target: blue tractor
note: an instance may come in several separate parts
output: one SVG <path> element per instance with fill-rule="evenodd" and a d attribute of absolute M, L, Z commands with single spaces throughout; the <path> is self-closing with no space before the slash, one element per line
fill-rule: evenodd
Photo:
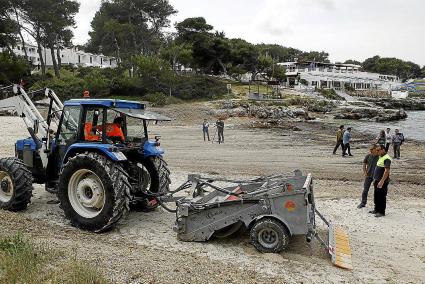
<path fill-rule="evenodd" d="M 16 141 L 14 158 L 0 158 L 0 208 L 13 211 L 24 210 L 30 202 L 34 183 L 45 184 L 46 190 L 57 195 L 61 207 L 73 226 L 86 230 L 100 232 L 110 229 L 130 210 L 147 211 L 155 209 L 159 204 L 158 198 L 169 193 L 170 173 L 163 158 L 164 151 L 160 146 L 158 135 L 153 141 L 148 138 L 148 126 L 149 122 L 168 121 L 167 117 L 146 110 L 144 104 L 130 101 L 107 99 L 92 99 L 88 98 L 68 100 L 63 105 L 53 91 L 48 89 L 27 94 L 21 87 L 15 85 L 13 95 L 2 95 L 6 98 L 0 101 L 0 108 L 11 110 L 24 119 L 31 137 Z M 41 115 L 42 110 L 33 102 L 39 94 L 44 94 L 44 98 L 41 102 L 45 106 L 46 118 Z"/>

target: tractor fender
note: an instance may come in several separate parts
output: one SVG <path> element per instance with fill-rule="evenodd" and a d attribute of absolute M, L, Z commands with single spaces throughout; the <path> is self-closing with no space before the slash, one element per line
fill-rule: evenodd
<path fill-rule="evenodd" d="M 68 148 L 63 160 L 63 163 L 66 163 L 69 158 L 74 156 L 78 153 L 82 153 L 87 151 L 92 152 L 96 152 L 102 154 L 106 156 L 113 161 L 118 162 L 126 161 L 127 159 L 125 155 L 115 147 L 113 145 L 107 144 L 97 144 L 79 143 L 75 143 Z"/>
<path fill-rule="evenodd" d="M 144 157 L 154 157 L 161 156 L 164 154 L 164 150 L 161 147 L 157 146 L 157 142 L 153 141 L 146 141 L 143 146 L 143 153 Z"/>
<path fill-rule="evenodd" d="M 262 215 L 258 216 L 251 221 L 248 225 L 247 228 L 250 228 L 258 221 L 265 218 L 269 218 L 274 219 L 282 223 L 286 228 L 291 236 L 293 235 L 290 226 L 288 226 L 288 224 L 285 219 L 279 216 L 271 214 L 266 214 L 268 215 Z"/>

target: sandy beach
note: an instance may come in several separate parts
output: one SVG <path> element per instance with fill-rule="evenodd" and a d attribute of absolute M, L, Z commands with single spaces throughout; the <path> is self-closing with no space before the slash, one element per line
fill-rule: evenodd
<path fill-rule="evenodd" d="M 167 124 L 149 126 L 151 135 L 161 134 L 161 144 L 166 151 L 165 156 L 172 173 L 172 188 L 179 186 L 190 172 L 241 178 L 287 172 L 299 169 L 313 174 L 317 207 L 327 218 L 344 227 L 350 235 L 354 269 L 350 271 L 337 268 L 332 265 L 326 252 L 317 241 L 307 245 L 304 238 L 293 238 L 288 250 L 280 254 L 261 254 L 250 245 L 248 236 L 242 233 L 228 239 L 214 240 L 204 243 L 183 243 L 178 241 L 172 229 L 175 216 L 161 209 L 148 213 L 131 212 L 127 219 L 121 221 L 115 230 L 102 234 L 94 234 L 81 231 L 70 226 L 58 205 L 47 204 L 56 197 L 46 192 L 43 186 L 36 185 L 32 202 L 26 211 L 18 213 L 0 211 L 0 229 L 3 235 L 18 232 L 38 243 L 44 243 L 67 252 L 66 257 L 77 257 L 99 266 L 105 274 L 117 283 L 355 283 L 422 283 L 425 276 L 425 144 L 409 141 L 402 147 L 402 158 L 393 162 L 386 217 L 377 219 L 367 212 L 372 208 L 373 190 L 369 194 L 370 201 L 365 209 L 357 209 L 362 188 L 362 161 L 367 151 L 370 137 L 353 132 L 354 142 L 352 146 L 353 157 L 343 158 L 339 155 L 332 155 L 334 137 L 332 128 L 317 122 L 294 122 L 300 131 L 281 129 L 252 129 L 248 118 L 234 118 L 226 120 L 225 143 L 220 144 L 202 141 L 201 120 L 206 117 L 212 120 L 208 104 L 199 104 L 170 106 L 159 111 L 179 119 Z M 29 136 L 21 119 L 16 117 L 0 117 L 0 157 L 13 156 L 15 140 Z"/>

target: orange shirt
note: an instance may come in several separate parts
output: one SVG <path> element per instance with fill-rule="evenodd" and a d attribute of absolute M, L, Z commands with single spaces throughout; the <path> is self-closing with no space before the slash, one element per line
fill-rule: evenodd
<path fill-rule="evenodd" d="M 115 123 L 111 123 L 113 124 L 107 124 L 106 130 L 107 132 L 107 137 L 120 137 L 122 142 L 126 141 L 122 130 L 119 124 Z"/>
<path fill-rule="evenodd" d="M 93 132 L 93 127 L 92 123 L 88 122 L 89 123 L 85 123 L 84 131 L 85 141 L 98 141 L 100 137 L 94 133 Z"/>

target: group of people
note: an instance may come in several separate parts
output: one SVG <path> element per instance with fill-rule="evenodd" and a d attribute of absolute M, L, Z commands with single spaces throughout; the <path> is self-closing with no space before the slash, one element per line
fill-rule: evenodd
<path fill-rule="evenodd" d="M 395 131 L 394 135 L 391 134 L 391 130 L 392 129 L 388 128 L 386 130 L 382 130 L 378 136 L 377 139 L 377 144 L 382 145 L 384 145 L 387 152 L 388 152 L 391 145 L 393 145 L 394 156 L 394 159 L 400 159 L 400 150 L 401 146 L 405 140 L 403 133 L 400 132 L 399 129 L 395 129 Z"/>
<path fill-rule="evenodd" d="M 351 153 L 350 140 L 351 142 L 351 133 L 352 129 L 353 128 L 349 127 L 345 130 L 345 126 L 341 125 L 338 130 L 337 133 L 337 143 L 334 149 L 333 154 L 336 155 L 336 152 L 341 145 L 342 151 L 342 156 L 344 157 L 348 154 L 349 156 L 353 156 Z"/>
<path fill-rule="evenodd" d="M 380 144 L 375 144 L 370 147 L 370 153 L 365 156 L 363 163 L 363 171 L 365 178 L 363 191 L 361 197 L 361 201 L 358 207 L 360 209 L 366 206 L 368 197 L 368 193 L 372 183 L 374 187 L 374 209 L 368 212 L 376 215 L 374 217 L 381 217 L 385 216 L 386 206 L 386 199 L 388 191 L 388 187 L 390 180 L 391 157 L 388 154 L 386 145 Z"/>
<path fill-rule="evenodd" d="M 390 180 L 390 169 L 392 160 L 388 153 L 391 145 L 393 145 L 394 159 L 400 159 L 400 148 L 405 140 L 404 135 L 396 128 L 394 135 L 391 135 L 391 129 L 387 128 L 386 130 L 382 130 L 377 138 L 377 143 L 370 147 L 370 153 L 364 158 L 363 165 L 363 172 L 365 177 L 363 191 L 361 197 L 361 201 L 358 207 L 360 209 L 365 207 L 367 203 L 368 193 L 372 183 L 374 186 L 374 209 L 368 212 L 376 215 L 374 217 L 381 217 L 385 216 L 386 206 L 386 199 L 388 191 L 388 187 Z"/>
<path fill-rule="evenodd" d="M 360 204 L 356 207 L 360 209 L 366 207 L 370 187 L 373 185 L 374 189 L 374 209 L 368 212 L 375 215 L 377 218 L 385 216 L 388 187 L 390 180 L 390 171 L 392 159 L 388 153 L 391 145 L 393 146 L 394 155 L 394 159 L 400 159 L 400 149 L 405 140 L 403 133 L 400 132 L 399 129 L 395 129 L 393 136 L 389 127 L 385 130 L 382 130 L 376 139 L 376 141 L 370 148 L 370 153 L 363 159 L 363 167 L 364 181 Z M 345 131 L 344 125 L 341 125 L 337 132 L 337 142 L 333 152 L 335 154 L 339 147 L 342 146 L 342 155 L 344 158 L 347 154 L 352 157 L 350 145 L 352 128 L 348 127 Z"/>
<path fill-rule="evenodd" d="M 387 153 L 388 153 L 390 146 L 393 145 L 394 159 L 400 159 L 400 152 L 401 146 L 405 140 L 403 133 L 400 132 L 399 129 L 395 129 L 394 135 L 391 134 L 391 129 L 387 128 L 386 130 L 382 130 L 376 139 L 376 144 L 384 146 Z M 336 136 L 337 141 L 332 154 L 336 155 L 337 150 L 341 145 L 342 151 L 342 157 L 349 156 L 353 156 L 351 153 L 351 149 L 350 144 L 352 136 L 351 132 L 353 128 L 349 127 L 346 130 L 344 125 L 341 125 L 338 130 Z"/>
<path fill-rule="evenodd" d="M 222 118 L 219 118 L 216 122 L 213 127 L 216 127 L 217 135 L 219 144 L 224 143 L 224 122 Z M 210 141 L 209 128 L 209 123 L 207 119 L 204 119 L 202 126 L 203 132 L 203 138 L 205 142 L 208 138 L 208 141 Z M 214 134 L 213 140 L 215 139 L 215 135 Z"/>

